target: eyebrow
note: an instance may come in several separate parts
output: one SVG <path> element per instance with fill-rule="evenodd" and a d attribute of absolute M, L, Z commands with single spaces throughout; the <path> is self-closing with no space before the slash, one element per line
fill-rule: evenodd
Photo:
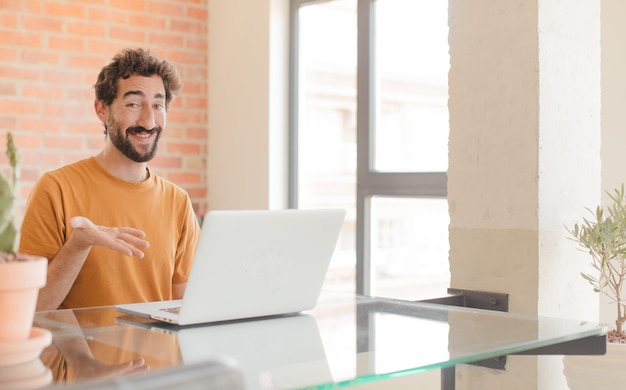
<path fill-rule="evenodd" d="M 144 91 L 136 90 L 131 90 L 124 93 L 123 98 L 125 98 L 132 95 L 136 95 L 144 97 L 146 95 L 142 92 Z M 154 95 L 155 100 L 156 99 L 165 99 L 165 95 L 162 93 L 158 93 Z"/>

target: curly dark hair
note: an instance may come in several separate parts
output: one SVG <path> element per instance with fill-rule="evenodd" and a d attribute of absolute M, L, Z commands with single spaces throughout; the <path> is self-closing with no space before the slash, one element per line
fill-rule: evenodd
<path fill-rule="evenodd" d="M 141 48 L 135 49 L 126 48 L 114 56 L 112 62 L 101 70 L 94 86 L 96 99 L 103 102 L 107 105 L 111 105 L 117 95 L 118 89 L 118 80 L 121 78 L 126 79 L 133 75 L 139 75 L 149 77 L 155 75 L 159 75 L 162 79 L 164 84 L 166 96 L 166 109 L 169 108 L 169 104 L 174 96 L 178 95 L 183 86 L 175 67 L 169 62 L 165 60 L 161 60 L 155 56 L 149 51 Z"/>

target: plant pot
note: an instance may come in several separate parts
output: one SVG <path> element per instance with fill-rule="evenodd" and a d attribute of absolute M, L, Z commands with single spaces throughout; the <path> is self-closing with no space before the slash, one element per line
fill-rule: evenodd
<path fill-rule="evenodd" d="M 612 343 L 607 343 L 607 353 L 604 355 L 590 355 L 586 356 L 578 355 L 571 355 L 563 357 L 564 370 L 563 370 L 570 390 L 609 390 L 624 389 L 626 378 L 626 374 L 624 370 L 626 363 L 626 344 Z"/>
<path fill-rule="evenodd" d="M 39 290 L 46 284 L 47 268 L 48 263 L 47 258 L 22 254 L 16 254 L 17 261 L 0 262 L 0 342 L 18 342 L 28 340 L 31 332 Z"/>

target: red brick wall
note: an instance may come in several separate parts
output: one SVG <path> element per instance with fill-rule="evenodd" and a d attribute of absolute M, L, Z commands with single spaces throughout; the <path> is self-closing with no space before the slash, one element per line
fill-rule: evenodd
<path fill-rule="evenodd" d="M 22 174 L 17 218 L 21 216 L 26 199 L 33 184 L 44 172 L 95 154 L 100 151 L 104 143 L 103 128 L 93 109 L 94 92 L 93 87 L 99 70 L 121 49 L 127 47 L 144 47 L 175 64 L 184 83 L 182 94 L 174 100 L 168 113 L 167 126 L 155 159 L 148 164 L 152 170 L 185 188 L 189 193 L 198 214 L 206 211 L 207 104 L 208 0 L 0 0 L 0 168 L 6 172 L 8 165 L 4 154 L 6 133 L 11 130 L 22 157 Z"/>

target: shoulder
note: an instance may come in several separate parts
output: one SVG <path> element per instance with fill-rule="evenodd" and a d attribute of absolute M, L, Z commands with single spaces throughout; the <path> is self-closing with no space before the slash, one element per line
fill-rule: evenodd
<path fill-rule="evenodd" d="M 53 180 L 58 181 L 66 180 L 72 178 L 72 179 L 83 176 L 88 177 L 98 170 L 98 165 L 92 157 L 87 159 L 81 160 L 62 167 L 57 169 L 46 172 L 42 177 L 43 180 L 45 178 Z"/>
<path fill-rule="evenodd" d="M 189 198 L 188 194 L 182 187 L 175 183 L 158 175 L 151 171 L 151 175 L 154 181 L 154 185 L 160 189 L 164 194 L 164 195 L 171 196 L 175 198 Z"/>

